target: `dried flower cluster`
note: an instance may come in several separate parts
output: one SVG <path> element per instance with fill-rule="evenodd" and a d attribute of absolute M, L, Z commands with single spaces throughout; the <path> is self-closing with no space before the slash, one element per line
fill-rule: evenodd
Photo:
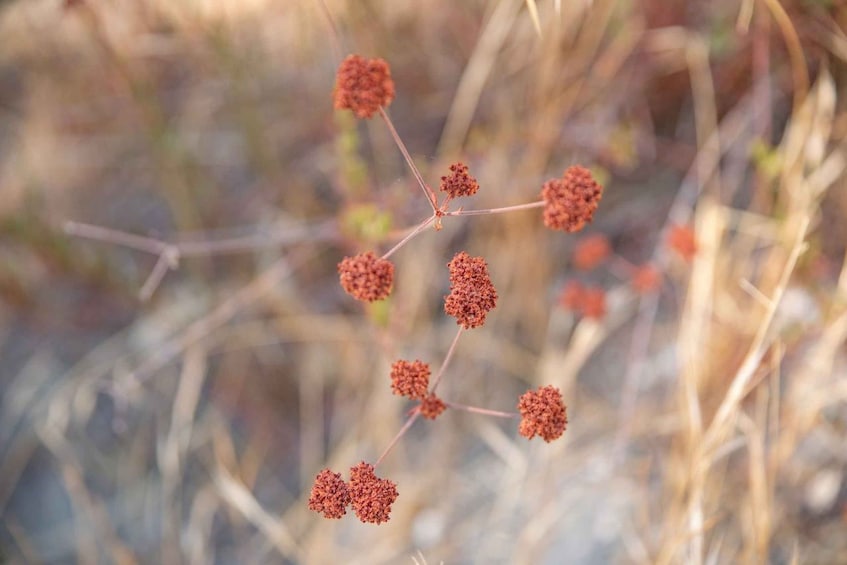
<path fill-rule="evenodd" d="M 394 275 L 394 266 L 389 260 L 376 257 L 374 253 L 369 251 L 352 257 L 345 257 L 338 265 L 341 286 L 348 294 L 359 300 L 370 302 L 386 298 L 392 290 Z"/>
<path fill-rule="evenodd" d="M 469 174 L 467 165 L 458 162 L 449 166 L 450 174 L 441 177 L 440 191 L 446 192 L 449 198 L 455 198 L 474 195 L 479 190 L 479 185 L 476 179 Z"/>
<path fill-rule="evenodd" d="M 379 111 L 380 107 L 388 106 L 395 96 L 395 88 L 387 62 L 379 58 L 369 59 L 356 55 L 348 55 L 337 69 L 335 88 L 333 96 L 335 109 L 349 109 L 359 118 L 369 118 Z"/>
<path fill-rule="evenodd" d="M 445 309 L 446 313 L 456 318 L 458 324 L 467 329 L 475 328 L 483 325 L 488 312 L 496 307 L 497 293 L 489 276 L 486 261 L 481 257 L 472 257 L 465 252 L 458 252 L 448 264 L 451 285 L 450 294 L 445 297 Z"/>
<path fill-rule="evenodd" d="M 334 473 L 329 469 L 322 470 L 316 477 L 309 500 L 309 508 L 329 518 L 337 519 L 345 515 L 347 506 L 352 504 L 354 512 L 362 522 L 381 523 L 388 520 L 392 504 L 398 496 L 396 485 L 393 481 L 376 477 L 373 465 L 363 462 L 350 469 L 350 480 L 347 484 L 341 477 L 340 473 Z"/>
<path fill-rule="evenodd" d="M 423 399 L 427 394 L 429 383 L 430 374 L 430 369 L 429 365 L 418 360 L 411 362 L 403 360 L 398 360 L 392 364 L 390 375 L 392 389 L 395 394 L 408 397 L 412 399 Z"/>
<path fill-rule="evenodd" d="M 446 405 L 438 396 L 433 393 L 431 393 L 421 400 L 420 407 L 419 406 L 420 414 L 425 418 L 431 420 L 435 420 L 439 415 L 445 411 Z"/>
<path fill-rule="evenodd" d="M 532 439 L 536 435 L 549 442 L 559 437 L 564 433 L 567 423 L 566 411 L 561 392 L 556 387 L 549 385 L 533 391 L 528 391 L 521 396 L 517 405 L 521 416 L 519 427 L 519 433 L 528 439 Z"/>
<path fill-rule="evenodd" d="M 668 243 L 669 247 L 682 257 L 685 261 L 691 261 L 696 254 L 698 249 L 694 232 L 690 227 L 676 224 L 671 226 L 668 235 Z"/>
<path fill-rule="evenodd" d="M 572 257 L 572 262 L 575 268 L 584 271 L 592 270 L 608 258 L 611 253 L 611 247 L 607 238 L 601 234 L 586 237 L 579 241 L 574 250 Z"/>
<path fill-rule="evenodd" d="M 309 508 L 314 511 L 323 514 L 325 518 L 337 519 L 346 514 L 346 507 L 351 501 L 350 495 L 347 486 L 340 473 L 334 473 L 329 469 L 324 469 L 316 477 L 309 499 Z"/>
<path fill-rule="evenodd" d="M 559 304 L 566 309 L 572 311 L 577 312 L 587 318 L 600 319 L 604 317 L 606 313 L 606 293 L 602 288 L 594 287 L 588 287 L 576 280 L 572 280 L 567 283 L 560 294 L 559 299 Z"/>
<path fill-rule="evenodd" d="M 352 468 L 348 487 L 354 512 L 361 521 L 378 524 L 388 521 L 392 505 L 398 496 L 396 483 L 387 479 L 379 478 L 375 475 L 374 465 L 362 462 L 360 464 Z"/>
<path fill-rule="evenodd" d="M 660 288 L 662 283 L 662 274 L 656 267 L 650 264 L 646 264 L 636 268 L 633 273 L 630 282 L 633 289 L 640 294 L 648 294 Z"/>
<path fill-rule="evenodd" d="M 543 211 L 543 219 L 546 226 L 552 229 L 572 233 L 580 230 L 593 219 L 593 215 L 597 208 L 602 195 L 603 189 L 595 180 L 589 170 L 580 166 L 571 166 L 564 173 L 562 178 L 549 180 L 542 186 L 541 197 L 545 203 Z"/>

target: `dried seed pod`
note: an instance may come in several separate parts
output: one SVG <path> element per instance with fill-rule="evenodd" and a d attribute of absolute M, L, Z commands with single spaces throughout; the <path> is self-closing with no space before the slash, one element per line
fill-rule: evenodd
<path fill-rule="evenodd" d="M 541 196 L 545 203 L 543 210 L 543 219 L 546 226 L 551 229 L 572 233 L 580 230 L 588 223 L 592 221 L 595 212 L 602 197 L 603 187 L 598 184 L 588 169 L 580 166 L 571 166 L 564 173 L 562 178 L 549 180 L 542 187 Z"/>
<path fill-rule="evenodd" d="M 395 94 L 395 88 L 387 62 L 379 58 L 369 59 L 356 55 L 348 55 L 338 68 L 333 96 L 335 109 L 349 109 L 359 118 L 369 118 L 379 111 L 380 107 L 387 107 L 393 99 Z"/>
<path fill-rule="evenodd" d="M 533 391 L 528 391 L 521 396 L 518 403 L 518 409 L 521 415 L 521 420 L 519 426 L 519 434 L 531 440 L 536 434 L 547 442 L 558 438 L 564 433 L 567 423 L 566 409 L 561 393 L 558 388 L 548 385 Z"/>
<path fill-rule="evenodd" d="M 345 257 L 337 266 L 342 288 L 350 295 L 359 300 L 371 302 L 386 298 L 392 290 L 394 274 L 394 265 L 389 260 L 376 257 L 373 252 L 365 252 L 352 257 Z"/>

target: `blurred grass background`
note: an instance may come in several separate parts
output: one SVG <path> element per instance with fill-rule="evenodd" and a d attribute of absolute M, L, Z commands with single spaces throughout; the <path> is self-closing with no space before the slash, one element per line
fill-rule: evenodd
<path fill-rule="evenodd" d="M 0 560 L 11 562 L 150 563 L 847 563 L 847 224 L 845 79 L 847 11 L 841 1 L 501 0 L 445 1 L 19 0 L 0 4 L 0 512 Z M 383 123 L 332 112 L 330 95 L 338 59 L 349 51 L 388 59 L 398 90 L 389 112 L 424 175 L 433 186 L 451 161 L 465 160 L 483 188 L 466 207 L 483 208 L 533 201 L 543 182 L 574 162 L 592 166 L 608 188 L 590 233 L 606 234 L 619 254 L 637 265 L 652 258 L 666 269 L 661 294 L 639 300 L 612 268 L 581 277 L 608 290 L 609 314 L 600 324 L 556 308 L 558 290 L 574 276 L 568 254 L 579 237 L 547 232 L 535 212 L 445 221 L 444 231 L 425 233 L 396 255 L 397 281 L 389 303 L 363 309 L 340 291 L 334 267 L 343 255 L 387 245 L 428 211 Z M 486 257 L 501 299 L 485 327 L 463 335 L 442 390 L 449 400 L 509 411 L 526 388 L 553 383 L 564 391 L 571 423 L 563 441 L 544 446 L 518 438 L 513 425 L 449 411 L 435 423 L 419 422 L 380 468 L 401 491 L 388 525 L 322 520 L 305 505 L 314 474 L 326 465 L 340 471 L 378 456 L 402 424 L 407 406 L 389 392 L 388 367 L 398 356 L 440 363 L 456 328 L 441 310 L 449 258 L 460 249 Z M 182 259 L 146 302 L 137 296 L 157 261 L 156 254 L 67 235 L 69 220 L 121 230 L 177 245 Z M 672 223 L 692 225 L 700 251 L 691 265 L 665 251 L 663 228 Z"/>

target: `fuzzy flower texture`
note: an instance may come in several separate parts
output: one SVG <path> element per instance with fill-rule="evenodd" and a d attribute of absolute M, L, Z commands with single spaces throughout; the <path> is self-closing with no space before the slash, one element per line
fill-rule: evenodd
<path fill-rule="evenodd" d="M 322 470 L 316 477 L 309 499 L 309 508 L 327 518 L 337 519 L 345 515 L 347 506 L 351 504 L 356 515 L 362 522 L 379 523 L 388 521 L 392 504 L 399 495 L 394 481 L 376 477 L 373 465 L 363 462 L 350 469 L 350 483 L 345 482 L 339 473 L 334 473 L 329 469 Z"/>
<path fill-rule="evenodd" d="M 602 197 L 603 187 L 597 183 L 588 169 L 580 166 L 571 166 L 564 173 L 562 178 L 549 180 L 543 185 L 541 195 L 544 202 L 543 219 L 546 226 L 551 229 L 572 233 L 581 230 L 586 224 L 591 222 L 594 214 Z"/>
<path fill-rule="evenodd" d="M 450 199 L 466 196 L 472 196 L 478 191 L 479 187 L 478 181 L 470 175 L 467 165 L 457 162 L 449 166 L 450 174 L 441 177 L 440 190 L 446 193 Z"/>
<path fill-rule="evenodd" d="M 346 257 L 339 263 L 337 268 L 339 273 L 340 283 L 345 292 L 357 299 L 363 301 L 371 302 L 384 299 L 389 295 L 392 289 L 394 276 L 394 265 L 389 260 L 376 257 L 373 252 L 367 252 L 351 257 Z"/>
<path fill-rule="evenodd" d="M 392 364 L 390 376 L 392 389 L 395 394 L 418 400 L 422 399 L 426 396 L 429 384 L 430 373 L 430 369 L 429 365 L 419 360 L 412 362 L 402 360 L 398 360 Z"/>
<path fill-rule="evenodd" d="M 370 118 L 382 107 L 388 106 L 394 98 L 395 88 L 387 62 L 379 58 L 369 59 L 356 55 L 350 55 L 344 59 L 337 71 L 335 87 L 333 95 L 335 109 L 349 109 L 359 118 Z"/>
<path fill-rule="evenodd" d="M 450 294 L 445 297 L 445 309 L 446 313 L 456 318 L 458 324 L 467 329 L 475 328 L 484 325 L 487 313 L 495 307 L 498 296 L 489 276 L 486 261 L 481 257 L 472 257 L 463 251 L 456 254 L 448 264 L 451 284 Z"/>
<path fill-rule="evenodd" d="M 558 438 L 564 433 L 567 423 L 566 409 L 561 393 L 556 387 L 549 385 L 533 391 L 528 391 L 519 398 L 518 407 L 521 417 L 521 421 L 519 425 L 519 433 L 528 439 L 532 439 L 536 434 L 547 442 Z"/>

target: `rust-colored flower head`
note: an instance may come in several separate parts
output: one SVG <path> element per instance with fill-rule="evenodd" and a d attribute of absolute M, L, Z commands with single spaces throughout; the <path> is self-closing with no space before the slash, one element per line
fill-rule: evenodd
<path fill-rule="evenodd" d="M 451 284 L 450 294 L 445 297 L 445 309 L 446 313 L 456 318 L 458 324 L 467 329 L 478 327 L 484 324 L 487 313 L 496 306 L 497 294 L 489 276 L 486 261 L 481 257 L 472 257 L 463 251 L 456 254 L 448 264 Z"/>
<path fill-rule="evenodd" d="M 478 191 L 479 185 L 476 179 L 469 174 L 467 165 L 459 162 L 450 165 L 450 174 L 441 177 L 440 190 L 448 194 L 449 198 L 456 198 L 464 196 L 472 196 Z"/>
<path fill-rule="evenodd" d="M 564 432 L 568 423 L 566 411 L 561 392 L 557 388 L 549 384 L 534 391 L 528 391 L 521 396 L 517 405 L 521 416 L 519 427 L 519 433 L 528 439 L 532 439 L 536 435 L 549 442 L 561 436 Z"/>
<path fill-rule="evenodd" d="M 561 306 L 570 311 L 579 311 L 581 306 L 585 289 L 583 285 L 577 280 L 570 280 L 564 287 L 560 293 L 558 300 L 558 302 Z"/>
<path fill-rule="evenodd" d="M 638 267 L 634 270 L 630 282 L 633 289 L 639 294 L 648 294 L 660 288 L 662 283 L 662 274 L 653 264 L 646 264 Z"/>
<path fill-rule="evenodd" d="M 419 407 L 421 415 L 425 418 L 432 420 L 435 420 L 439 415 L 445 411 L 446 405 L 438 396 L 433 393 L 429 393 L 426 397 L 422 399 Z"/>
<path fill-rule="evenodd" d="M 398 493 L 395 482 L 386 479 L 378 478 L 375 474 L 373 465 L 361 461 L 359 465 L 352 467 L 348 487 L 353 508 L 356 515 L 362 522 L 379 524 L 388 521 L 390 517 L 391 506 L 398 497 Z"/>
<path fill-rule="evenodd" d="M 548 228 L 572 233 L 580 230 L 588 223 L 592 221 L 595 212 L 602 197 L 603 187 L 597 183 L 588 169 L 580 166 L 571 166 L 566 170 L 561 178 L 548 180 L 542 187 L 541 196 L 545 203 L 543 211 L 543 221 Z"/>
<path fill-rule="evenodd" d="M 346 508 L 351 500 L 347 485 L 343 480 L 340 473 L 334 473 L 329 469 L 323 469 L 316 477 L 309 499 L 309 508 L 314 511 L 323 514 L 325 518 L 336 519 L 341 518 L 346 512 Z"/>
<path fill-rule="evenodd" d="M 587 288 L 583 291 L 582 300 L 580 306 L 580 310 L 584 317 L 598 320 L 603 318 L 606 313 L 606 294 L 603 288 Z"/>
<path fill-rule="evenodd" d="M 414 399 L 422 399 L 426 396 L 429 383 L 430 374 L 430 369 L 429 365 L 418 360 L 411 362 L 403 360 L 398 360 L 392 364 L 390 376 L 392 389 L 395 394 L 408 397 Z"/>
<path fill-rule="evenodd" d="M 585 271 L 591 270 L 603 262 L 611 254 L 611 247 L 607 238 L 601 234 L 597 234 L 583 238 L 577 243 L 572 256 L 572 262 L 575 268 Z"/>
<path fill-rule="evenodd" d="M 392 290 L 394 275 L 394 266 L 389 260 L 376 257 L 373 252 L 365 252 L 352 257 L 345 257 L 338 265 L 341 286 L 348 294 L 359 300 L 370 302 L 386 298 Z"/>
<path fill-rule="evenodd" d="M 691 261 L 697 253 L 697 249 L 696 238 L 693 230 L 688 226 L 675 224 L 670 227 L 667 241 L 670 248 L 672 249 L 686 261 Z"/>
<path fill-rule="evenodd" d="M 349 109 L 359 118 L 369 118 L 374 114 L 378 112 L 380 107 L 388 106 L 395 96 L 395 88 L 387 62 L 379 58 L 369 59 L 356 55 L 349 55 L 342 62 L 337 71 L 335 87 L 333 95 L 335 109 Z"/>

